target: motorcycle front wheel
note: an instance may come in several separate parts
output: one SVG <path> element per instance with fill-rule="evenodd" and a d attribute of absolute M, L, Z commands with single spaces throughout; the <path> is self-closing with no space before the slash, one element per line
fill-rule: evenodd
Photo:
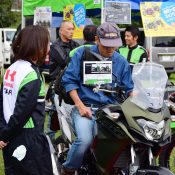
<path fill-rule="evenodd" d="M 159 164 L 164 167 L 168 168 L 173 172 L 175 173 L 175 135 L 172 135 L 172 139 L 170 144 L 166 145 L 163 149 L 163 150 L 160 156 L 159 157 Z"/>

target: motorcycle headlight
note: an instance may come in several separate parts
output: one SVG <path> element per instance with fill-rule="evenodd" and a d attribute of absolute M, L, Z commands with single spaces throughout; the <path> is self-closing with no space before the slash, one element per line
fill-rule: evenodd
<path fill-rule="evenodd" d="M 165 126 L 165 122 L 164 120 L 159 123 L 154 122 L 145 120 L 146 119 L 138 119 L 136 120 L 139 125 L 140 126 L 142 127 L 148 140 L 152 140 L 150 141 L 156 140 L 160 138 L 161 138 L 162 135 L 164 131 Z"/>

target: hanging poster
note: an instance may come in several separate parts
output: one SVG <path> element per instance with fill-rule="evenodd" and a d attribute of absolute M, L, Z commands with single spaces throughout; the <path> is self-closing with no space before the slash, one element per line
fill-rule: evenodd
<path fill-rule="evenodd" d="M 141 14 L 143 25 L 146 37 L 147 36 L 175 36 L 175 3 L 170 1 L 168 2 L 143 2 L 140 4 Z"/>
<path fill-rule="evenodd" d="M 131 24 L 131 2 L 120 2 L 116 0 L 106 0 L 105 2 L 104 15 L 103 17 L 105 22 L 110 22 L 118 24 Z"/>
<path fill-rule="evenodd" d="M 34 25 L 38 25 L 46 27 L 46 28 L 50 28 L 52 19 L 52 14 L 51 7 L 37 7 L 34 12 Z"/>
<path fill-rule="evenodd" d="M 100 0 L 94 0 L 94 4 L 100 4 L 101 3 Z"/>
<path fill-rule="evenodd" d="M 83 4 L 76 4 L 74 5 L 69 5 L 64 8 L 64 20 L 69 20 L 74 22 L 75 28 L 73 38 L 76 39 L 82 39 L 83 37 L 83 29 L 85 25 L 85 22 L 86 12 L 85 8 Z"/>

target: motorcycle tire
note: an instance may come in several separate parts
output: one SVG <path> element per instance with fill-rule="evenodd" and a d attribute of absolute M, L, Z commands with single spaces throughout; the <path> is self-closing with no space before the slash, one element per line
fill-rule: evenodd
<path fill-rule="evenodd" d="M 175 135 L 172 135 L 172 139 L 170 144 L 169 144 L 164 147 L 162 152 L 160 156 L 159 157 L 159 163 L 160 165 L 169 169 L 172 170 L 172 166 L 173 168 L 175 165 L 174 166 L 175 162 L 175 153 L 174 155 L 175 151 Z M 173 152 L 173 157 L 172 155 Z"/>

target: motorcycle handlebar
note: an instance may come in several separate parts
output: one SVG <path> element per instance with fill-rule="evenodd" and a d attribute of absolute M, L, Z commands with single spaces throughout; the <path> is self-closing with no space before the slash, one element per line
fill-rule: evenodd
<path fill-rule="evenodd" d="M 112 87 L 108 85 L 107 86 L 101 85 L 99 85 L 95 87 L 94 86 L 93 90 L 95 93 L 101 91 L 105 93 L 107 94 L 105 95 L 114 94 L 115 94 L 116 99 L 118 102 L 119 103 L 123 103 L 127 98 L 125 91 L 125 88 L 124 87 L 120 87 L 118 86 L 114 88 L 112 88 Z"/>

